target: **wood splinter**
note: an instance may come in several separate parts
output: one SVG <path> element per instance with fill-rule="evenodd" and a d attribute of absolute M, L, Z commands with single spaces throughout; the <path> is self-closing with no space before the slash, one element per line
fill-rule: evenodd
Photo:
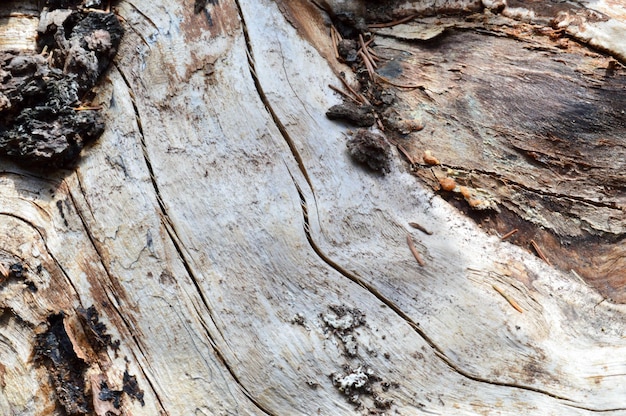
<path fill-rule="evenodd" d="M 520 230 L 516 228 L 508 232 L 501 237 L 501 240 L 505 240 L 515 234 Z"/>
<path fill-rule="evenodd" d="M 519 306 L 519 304 L 502 290 L 498 287 L 494 285 L 492 285 L 493 289 L 497 292 L 516 310 L 521 313 L 523 313 L 523 309 Z"/>
<path fill-rule="evenodd" d="M 407 239 L 407 243 L 411 252 L 416 260 L 421 267 L 425 266 L 425 263 L 421 256 L 417 250 L 413 242 L 412 238 L 410 234 L 407 234 L 406 239 Z"/>
<path fill-rule="evenodd" d="M 408 224 L 412 227 L 421 231 L 428 235 L 432 235 L 433 233 L 425 228 L 421 225 L 417 223 L 413 222 L 409 222 Z"/>
<path fill-rule="evenodd" d="M 550 262 L 547 258 L 534 240 L 529 241 L 539 257 L 545 262 L 549 265 L 552 266 Z"/>

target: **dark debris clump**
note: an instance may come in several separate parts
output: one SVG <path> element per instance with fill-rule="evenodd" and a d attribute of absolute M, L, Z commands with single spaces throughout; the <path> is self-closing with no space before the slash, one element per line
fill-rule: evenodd
<path fill-rule="evenodd" d="M 100 385 L 100 391 L 98 395 L 98 399 L 102 401 L 110 401 L 115 409 L 119 409 L 121 405 L 121 401 L 123 392 L 122 390 L 114 390 L 109 387 L 106 381 L 102 381 Z"/>
<path fill-rule="evenodd" d="M 326 115 L 330 120 L 342 120 L 350 124 L 360 127 L 369 127 L 375 124 L 376 120 L 372 107 L 366 105 L 358 106 L 350 102 L 346 102 L 342 104 L 332 106 L 327 110 Z"/>
<path fill-rule="evenodd" d="M 139 401 L 142 406 L 146 405 L 145 404 L 144 397 L 144 392 L 140 389 L 135 375 L 129 375 L 128 371 L 125 371 L 123 377 L 123 392 L 125 393 L 133 399 Z"/>
<path fill-rule="evenodd" d="M 0 154 L 17 161 L 26 166 L 48 169 L 71 166 L 78 158 L 83 147 L 98 138 L 104 130 L 103 118 L 98 108 L 90 107 L 82 102 L 107 68 L 117 52 L 124 30 L 114 14 L 101 11 L 90 11 L 68 8 L 76 6 L 77 1 L 47 1 L 48 6 L 42 11 L 38 33 L 38 43 L 42 53 L 38 54 L 22 51 L 0 51 Z"/>
<path fill-rule="evenodd" d="M 385 137 L 381 135 L 364 129 L 360 129 L 348 140 L 347 144 L 349 155 L 356 161 L 367 166 L 372 170 L 380 172 L 384 174 L 389 172 L 390 159 L 391 155 L 391 148 Z"/>

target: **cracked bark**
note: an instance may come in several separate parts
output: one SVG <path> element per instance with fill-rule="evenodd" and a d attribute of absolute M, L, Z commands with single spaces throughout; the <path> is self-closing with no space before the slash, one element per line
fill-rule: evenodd
<path fill-rule="evenodd" d="M 456 46 L 466 42 L 478 52 L 499 41 L 518 42 L 524 36 L 503 20 L 507 14 L 482 16 L 481 25 L 468 19 L 445 19 L 446 37 L 426 46 L 380 35 L 376 48 L 381 55 L 401 48 L 421 65 L 403 69 L 399 83 L 422 82 L 435 100 L 425 102 L 423 92 L 397 90 L 398 113 L 434 106 L 448 118 L 437 141 L 428 141 L 437 113 L 402 143 L 417 161 L 426 146 L 444 163 L 443 168 L 409 167 L 397 154 L 384 178 L 352 163 L 345 147 L 346 126 L 326 119 L 326 110 L 341 100 L 327 86 L 340 86 L 335 73 L 348 70 L 334 59 L 322 9 L 304 1 L 240 0 L 236 2 L 177 2 L 120 1 L 117 8 L 127 30 L 118 55 L 98 93 L 97 102 L 105 108 L 106 128 L 100 140 L 86 151 L 76 169 L 41 177 L 3 161 L 0 264 L 23 264 L 26 278 L 0 278 L 1 325 L 0 414 L 65 414 L 58 398 L 58 367 L 32 361 L 33 344 L 55 323 L 55 339 L 72 344 L 67 356 L 84 362 L 87 395 L 95 411 L 117 410 L 127 415 L 186 414 L 366 414 L 386 412 L 456 414 L 622 414 L 626 366 L 614 358 L 624 356 L 624 308 L 568 271 L 547 266 L 525 247 L 516 247 L 491 236 L 429 189 L 433 175 L 448 174 L 445 168 L 472 171 L 485 187 L 508 173 L 499 166 L 473 166 L 442 143 L 467 138 L 452 132 L 485 122 L 447 110 L 443 85 L 470 94 L 449 80 L 459 67 L 436 60 L 439 44 L 447 47 L 450 63 Z M 543 194 L 596 202 L 596 208 L 613 206 L 580 193 L 547 190 Z M 418 267 L 405 241 L 409 232 L 426 264 Z M 545 46 L 531 42 L 526 54 L 545 53 Z M 433 235 L 421 234 L 409 226 L 410 221 L 424 225 Z M 513 308 L 494 286 L 516 301 L 523 313 Z M 84 312 L 93 306 L 98 322 L 86 321 Z M 565 19 L 572 37 L 581 23 Z M 521 176 L 508 182 L 534 190 Z M 97 347 L 107 337 L 119 347 Z M 508 39 L 483 35 L 507 32 Z M 476 76 L 468 65 L 464 76 Z M 600 59 L 582 46 L 590 59 Z M 469 2 L 481 14 L 480 3 Z"/>

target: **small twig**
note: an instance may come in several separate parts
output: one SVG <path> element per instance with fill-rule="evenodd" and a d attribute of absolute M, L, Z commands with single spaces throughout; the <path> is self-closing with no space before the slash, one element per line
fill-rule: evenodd
<path fill-rule="evenodd" d="M 373 50 L 370 48 L 368 48 L 368 51 L 370 55 L 374 58 L 379 58 L 377 59 L 382 60 L 384 59 Z"/>
<path fill-rule="evenodd" d="M 356 92 L 347 82 L 344 78 L 340 76 L 339 78 L 344 85 L 360 102 L 365 104 L 370 105 L 370 102 L 362 95 Z"/>
<path fill-rule="evenodd" d="M 412 157 L 401 144 L 396 144 L 397 147 L 400 151 L 407 159 L 410 163 L 411 165 L 415 165 L 416 163 L 414 159 Z"/>
<path fill-rule="evenodd" d="M 369 61 L 371 66 L 375 69 L 379 68 L 376 62 L 373 57 L 369 54 L 369 48 L 367 48 L 364 50 L 364 54 L 368 57 L 368 61 Z"/>
<path fill-rule="evenodd" d="M 372 29 L 373 28 L 382 28 L 391 27 L 400 24 L 405 23 L 417 17 L 418 15 L 419 14 L 414 14 L 403 18 L 399 19 L 395 21 L 384 23 L 380 23 L 376 24 L 368 25 L 368 28 Z"/>
<path fill-rule="evenodd" d="M 368 45 L 373 42 L 373 38 L 372 38 L 366 43 L 363 38 L 362 34 L 359 34 L 359 40 L 361 47 L 359 51 L 362 51 L 363 53 L 367 58 L 367 59 L 373 67 L 374 68 L 378 67 L 377 66 L 375 62 L 374 62 L 370 54 L 369 55 Z"/>
<path fill-rule="evenodd" d="M 368 51 L 371 59 L 374 63 L 383 61 L 383 59 L 378 56 L 379 55 L 374 54 L 372 50 L 369 48 L 368 47 Z"/>
<path fill-rule="evenodd" d="M 331 31 L 334 32 L 336 38 L 338 42 L 342 40 L 343 40 L 343 38 L 339 32 L 334 25 L 331 25 Z"/>
<path fill-rule="evenodd" d="M 432 235 L 433 233 L 430 231 L 429 231 L 419 224 L 414 222 L 409 222 L 409 224 L 410 226 L 423 232 L 428 235 Z"/>
<path fill-rule="evenodd" d="M 331 35 L 331 39 L 333 46 L 334 54 L 336 59 L 339 60 L 340 56 L 338 50 L 338 40 L 336 36 L 335 31 L 332 29 L 335 27 L 331 26 L 330 35 Z"/>
<path fill-rule="evenodd" d="M 351 100 L 353 102 L 358 105 L 360 105 L 363 103 L 349 94 L 334 86 L 330 84 L 328 86 L 334 91 L 338 93 L 347 99 Z"/>
<path fill-rule="evenodd" d="M 410 234 L 407 234 L 406 239 L 407 239 L 407 243 L 411 252 L 418 263 L 422 268 L 425 264 L 424 260 L 422 259 L 413 242 L 412 238 Z"/>
<path fill-rule="evenodd" d="M 501 237 L 501 240 L 505 240 L 515 234 L 520 230 L 516 228 L 508 232 Z"/>
<path fill-rule="evenodd" d="M 79 111 L 96 110 L 101 110 L 102 108 L 102 106 L 81 106 L 73 108 L 75 111 Z"/>
<path fill-rule="evenodd" d="M 534 240 L 529 241 L 539 257 L 545 262 L 549 265 L 552 266 L 550 262 L 547 258 Z"/>
<path fill-rule="evenodd" d="M 398 148 L 398 149 L 409 162 L 411 165 L 415 165 L 415 161 L 405 148 L 400 144 L 391 138 L 389 136 L 387 139 L 390 143 Z"/>
<path fill-rule="evenodd" d="M 376 123 L 379 129 L 383 132 L 385 132 L 385 128 L 378 114 L 375 114 Z"/>
<path fill-rule="evenodd" d="M 493 289 L 498 292 L 501 296 L 503 296 L 512 307 L 518 311 L 518 312 L 523 313 L 523 310 L 515 300 L 501 290 L 501 289 L 494 285 L 492 285 Z"/>
<path fill-rule="evenodd" d="M 375 74 L 374 69 L 371 63 L 368 59 L 367 57 L 361 49 L 358 53 L 361 57 L 372 80 L 374 80 Z"/>
<path fill-rule="evenodd" d="M 571 269 L 570 268 L 570 272 L 584 285 L 587 285 L 587 283 L 575 270 Z"/>

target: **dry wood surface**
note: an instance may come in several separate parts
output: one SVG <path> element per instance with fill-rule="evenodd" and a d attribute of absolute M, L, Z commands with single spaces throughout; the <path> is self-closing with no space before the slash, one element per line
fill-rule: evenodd
<path fill-rule="evenodd" d="M 392 146 L 387 174 L 377 173 L 352 160 L 345 144 L 355 129 L 325 116 L 327 110 L 345 99 L 328 85 L 351 95 L 339 77 L 356 88 L 358 75 L 336 57 L 330 17 L 346 11 L 345 1 L 130 1 L 114 5 L 126 31 L 120 48 L 92 103 L 103 107 L 107 127 L 96 143 L 86 148 L 76 168 L 45 174 L 3 160 L 0 177 L 0 286 L 0 415 L 359 415 L 364 414 L 519 415 L 626 415 L 626 300 L 625 203 L 626 20 L 623 3 L 614 0 L 585 1 L 556 10 L 552 2 L 388 1 L 368 9 L 349 10 L 375 38 L 370 50 L 380 59 L 371 81 L 394 94 L 394 105 L 377 115 Z M 13 10 L 13 1 L 2 7 L 1 26 L 9 25 L 12 17 L 28 28 L 35 15 Z M 23 37 L 12 46 L 33 50 Z"/>

